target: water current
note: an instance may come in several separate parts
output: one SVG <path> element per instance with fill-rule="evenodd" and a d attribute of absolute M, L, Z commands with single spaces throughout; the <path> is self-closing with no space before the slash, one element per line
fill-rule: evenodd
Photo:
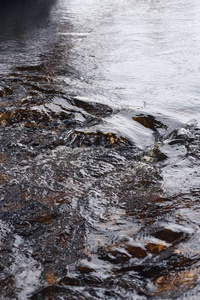
<path fill-rule="evenodd" d="M 0 300 L 71 299 L 77 300 L 114 299 L 139 300 L 150 299 L 199 299 L 200 295 L 200 70 L 200 2 L 196 0 L 84 0 L 0 0 Z"/>

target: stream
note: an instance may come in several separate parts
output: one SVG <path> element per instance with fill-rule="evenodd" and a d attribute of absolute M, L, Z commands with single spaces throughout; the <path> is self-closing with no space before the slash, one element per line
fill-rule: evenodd
<path fill-rule="evenodd" d="M 196 0 L 120 0 L 116 1 L 100 0 L 0 0 L 0 300 L 58 300 L 95 300 L 99 299 L 114 300 L 159 300 L 163 299 L 196 300 L 200 297 L 200 80 L 200 2 Z"/>

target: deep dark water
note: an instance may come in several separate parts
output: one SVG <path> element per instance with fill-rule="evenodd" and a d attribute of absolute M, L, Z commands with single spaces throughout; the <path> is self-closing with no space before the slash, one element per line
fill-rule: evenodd
<path fill-rule="evenodd" d="M 88 0 L 83 3 L 77 0 L 39 1 L 21 1 L 0 1 L 0 201 L 0 299 L 189 299 L 199 299 L 200 290 L 199 285 L 200 244 L 199 175 L 200 141 L 198 91 L 198 71 L 197 64 L 199 57 L 197 49 L 200 37 L 197 31 L 199 3 L 185 0 L 176 2 L 170 1 L 120 1 L 113 4 L 106 0 L 93 2 Z"/>

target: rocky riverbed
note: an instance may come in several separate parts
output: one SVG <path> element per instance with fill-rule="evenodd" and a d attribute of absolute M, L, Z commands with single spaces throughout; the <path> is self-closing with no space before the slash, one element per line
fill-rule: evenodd
<path fill-rule="evenodd" d="M 1 26 L 7 26 L 0 33 L 0 241 L 0 299 L 92 299 L 199 299 L 200 289 L 200 246 L 199 242 L 200 228 L 199 192 L 200 162 L 200 141 L 198 87 L 197 46 L 200 41 L 200 36 L 197 30 L 199 3 L 186 0 L 172 1 L 119 1 L 113 4 L 106 0 L 94 2 L 90 0 L 82 2 L 77 0 L 37 1 L 37 9 L 31 9 L 35 2 L 30 0 L 29 7 L 21 0 L 17 10 L 14 2 L 0 4 Z M 190 43 L 186 38 L 190 33 Z M 184 50 L 180 56 L 180 48 Z"/>

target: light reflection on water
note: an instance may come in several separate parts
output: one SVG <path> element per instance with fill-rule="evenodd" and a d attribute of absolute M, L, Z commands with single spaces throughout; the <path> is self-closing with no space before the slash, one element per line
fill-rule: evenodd
<path fill-rule="evenodd" d="M 168 1 L 121 0 L 116 2 L 86 0 L 28 1 L 0 2 L 0 196 L 1 202 L 0 215 L 1 221 L 0 282 L 2 299 L 58 299 L 145 299 L 199 299 L 199 255 L 200 251 L 199 236 L 200 217 L 199 206 L 199 147 L 200 143 L 199 120 L 199 76 L 200 44 L 199 21 L 200 3 L 196 0 L 192 2 L 188 0 Z"/>
<path fill-rule="evenodd" d="M 77 58 L 73 60 L 77 70 L 82 73 L 87 89 L 103 90 L 110 96 L 110 100 L 115 102 L 117 96 L 117 105 L 130 105 L 134 107 L 146 105 L 146 109 L 156 112 L 168 112 L 175 117 L 179 116 L 180 120 L 191 119 L 191 111 L 198 108 L 198 93 L 196 89 L 198 85 L 198 72 L 199 50 L 198 14 L 199 6 L 197 1 L 191 3 L 187 1 L 168 1 L 164 3 L 160 1 L 122 1 L 110 4 L 106 1 L 87 1 L 80 5 L 80 10 L 77 10 L 77 1 L 71 1 L 66 4 L 67 17 L 73 16 L 73 24 L 78 32 L 90 31 L 89 35 L 76 42 L 73 53 Z M 81 83 L 78 88 L 82 87 Z"/>

